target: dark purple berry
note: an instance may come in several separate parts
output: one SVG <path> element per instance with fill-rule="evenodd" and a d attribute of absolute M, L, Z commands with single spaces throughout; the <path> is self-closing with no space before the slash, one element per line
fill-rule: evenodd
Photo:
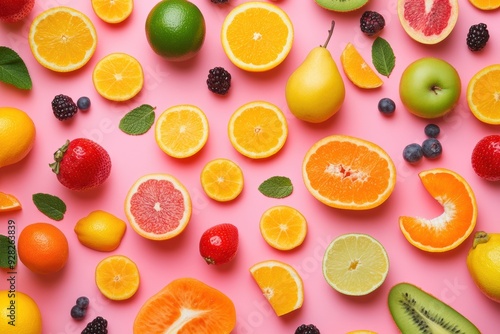
<path fill-rule="evenodd" d="M 89 98 L 85 96 L 81 97 L 77 100 L 77 106 L 79 110 L 85 111 L 89 109 L 91 105 L 91 102 Z"/>
<path fill-rule="evenodd" d="M 403 158 L 408 162 L 413 164 L 418 162 L 422 159 L 423 155 L 423 153 L 422 146 L 416 143 L 413 143 L 406 146 L 403 151 Z"/>
<path fill-rule="evenodd" d="M 440 142 L 435 138 L 427 138 L 422 144 L 422 150 L 424 157 L 428 158 L 429 159 L 435 159 L 439 157 L 442 153 L 442 146 Z"/>
<path fill-rule="evenodd" d="M 372 36 L 378 33 L 384 28 L 385 24 L 385 20 L 383 16 L 377 12 L 373 11 L 365 11 L 362 15 L 360 19 L 360 27 L 362 32 L 368 36 Z"/>
<path fill-rule="evenodd" d="M 438 125 L 434 124 L 428 124 L 424 129 L 424 131 L 427 137 L 432 138 L 436 138 L 440 133 L 440 129 Z"/>
<path fill-rule="evenodd" d="M 229 0 L 211 0 L 212 3 L 219 4 L 224 4 L 229 2 Z"/>
<path fill-rule="evenodd" d="M 97 317 L 87 324 L 85 328 L 81 333 L 82 334 L 106 334 L 108 333 L 107 326 L 108 325 L 107 320 L 100 316 L 97 316 Z"/>
<path fill-rule="evenodd" d="M 88 308 L 89 304 L 89 299 L 87 297 L 83 296 L 76 299 L 76 305 L 83 309 L 84 309 Z"/>
<path fill-rule="evenodd" d="M 216 94 L 225 95 L 229 90 L 231 83 L 231 77 L 230 73 L 225 70 L 224 68 L 220 67 L 216 67 L 209 70 L 208 78 L 206 82 L 209 90 Z"/>
<path fill-rule="evenodd" d="M 318 328 L 314 325 L 312 324 L 302 324 L 295 330 L 295 334 L 320 334 L 320 332 Z"/>
<path fill-rule="evenodd" d="M 472 25 L 469 29 L 466 40 L 467 45 L 470 50 L 475 52 L 479 51 L 485 47 L 489 39 L 489 33 L 487 27 L 487 25 L 483 23 Z"/>
<path fill-rule="evenodd" d="M 381 113 L 386 114 L 393 114 L 396 108 L 395 102 L 392 99 L 388 98 L 383 98 L 379 101 L 378 105 L 378 109 Z"/>
<path fill-rule="evenodd" d="M 77 113 L 78 109 L 77 105 L 74 102 L 71 97 L 66 95 L 60 94 L 55 96 L 51 103 L 53 112 L 56 118 L 61 121 L 66 120 L 72 117 Z"/>
<path fill-rule="evenodd" d="M 86 311 L 85 309 L 78 306 L 79 305 L 74 305 L 71 309 L 71 310 L 70 314 L 72 318 L 77 319 L 79 320 L 84 318 L 86 313 Z"/>

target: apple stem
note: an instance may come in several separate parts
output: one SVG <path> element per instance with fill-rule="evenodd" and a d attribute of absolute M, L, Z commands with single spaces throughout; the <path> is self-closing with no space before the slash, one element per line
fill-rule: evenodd
<path fill-rule="evenodd" d="M 328 33 L 329 33 L 327 38 L 325 42 L 322 46 L 322 47 L 326 48 L 332 36 L 335 25 L 335 21 L 333 20 L 332 19 L 331 27 L 328 31 Z"/>
<path fill-rule="evenodd" d="M 438 86 L 434 86 L 430 89 L 437 95 L 437 91 L 443 90 L 442 89 L 442 88 Z"/>

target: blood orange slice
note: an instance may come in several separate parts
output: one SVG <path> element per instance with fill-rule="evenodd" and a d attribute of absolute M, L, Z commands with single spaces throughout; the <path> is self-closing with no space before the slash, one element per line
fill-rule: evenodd
<path fill-rule="evenodd" d="M 171 282 L 156 294 L 148 299 L 143 305 L 136 316 L 133 327 L 133 334 L 158 333 L 183 333 L 228 334 L 234 329 L 236 322 L 236 312 L 235 307 L 231 299 L 220 291 L 194 278 L 180 278 Z"/>
<path fill-rule="evenodd" d="M 399 19 L 402 26 L 408 35 L 416 41 L 425 44 L 436 44 L 442 41 L 451 33 L 457 22 L 458 16 L 458 0 L 398 0 L 397 6 Z"/>
<path fill-rule="evenodd" d="M 455 248 L 461 244 L 471 233 L 476 225 L 477 215 L 477 206 L 473 190 L 462 176 L 450 170 L 442 168 L 438 168 L 420 172 L 419 176 L 425 188 L 434 199 L 443 206 L 444 212 L 437 217 L 430 219 L 419 217 L 415 217 L 401 216 L 399 219 L 400 227 L 404 235 L 409 242 L 416 247 L 422 250 L 430 252 L 444 252 Z"/>
<path fill-rule="evenodd" d="M 125 213 L 132 228 L 140 235 L 148 239 L 155 240 L 164 240 L 172 238 L 181 233 L 185 228 L 190 220 L 192 209 L 190 196 L 187 190 L 181 182 L 173 176 L 168 174 L 149 174 L 141 177 L 133 184 L 128 193 L 125 202 Z"/>

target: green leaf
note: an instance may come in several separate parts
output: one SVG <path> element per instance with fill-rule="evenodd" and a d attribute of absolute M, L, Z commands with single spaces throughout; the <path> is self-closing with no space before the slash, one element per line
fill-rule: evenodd
<path fill-rule="evenodd" d="M 66 205 L 61 199 L 56 196 L 48 194 L 41 193 L 37 193 L 32 196 L 34 204 L 38 209 L 40 211 L 47 216 L 52 219 L 58 221 L 63 219 L 66 211 Z"/>
<path fill-rule="evenodd" d="M 25 90 L 30 90 L 32 87 L 32 81 L 27 68 L 24 62 L 17 53 L 13 50 L 9 48 L 4 46 L 0 46 L 0 81 L 14 86 L 17 88 Z"/>
<path fill-rule="evenodd" d="M 17 264 L 17 254 L 16 249 L 15 242 L 11 241 L 7 236 L 0 235 L 0 267 L 5 268 L 14 269 Z"/>
<path fill-rule="evenodd" d="M 262 194 L 268 197 L 275 198 L 283 198 L 288 196 L 293 192 L 293 187 L 290 179 L 286 177 L 282 176 L 275 176 L 268 179 L 261 183 L 258 189 Z"/>
<path fill-rule="evenodd" d="M 378 36 L 374 41 L 372 45 L 372 61 L 375 68 L 380 74 L 389 77 L 391 73 L 395 66 L 395 56 L 392 48 L 388 42 L 384 39 Z"/>
<path fill-rule="evenodd" d="M 155 108 L 147 104 L 143 104 L 129 112 L 120 120 L 119 127 L 124 133 L 131 135 L 140 135 L 146 133 L 150 129 L 154 122 L 155 118 Z"/>

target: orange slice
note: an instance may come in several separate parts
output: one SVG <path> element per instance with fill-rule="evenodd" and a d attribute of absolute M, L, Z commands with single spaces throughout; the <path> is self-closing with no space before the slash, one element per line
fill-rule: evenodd
<path fill-rule="evenodd" d="M 477 8 L 481 10 L 494 10 L 498 8 L 500 8 L 500 0 L 469 0 L 470 3 Z"/>
<path fill-rule="evenodd" d="M 228 159 L 219 158 L 209 161 L 203 168 L 201 174 L 201 180 L 202 188 L 209 197 L 217 201 L 224 202 L 230 201 L 234 199 L 242 192 L 244 183 L 243 173 L 240 167 L 234 162 Z"/>
<path fill-rule="evenodd" d="M 288 16 L 282 9 L 275 5 L 265 2 L 250 1 L 239 5 L 232 9 L 223 22 L 221 37 L 223 49 L 230 60 L 233 64 L 242 69 L 247 71 L 258 72 L 266 71 L 274 68 L 284 61 L 291 49 L 294 35 L 292 22 Z"/>
<path fill-rule="evenodd" d="M 281 205 L 272 207 L 265 211 L 260 220 L 260 232 L 266 242 L 271 246 L 279 250 L 290 250 L 302 245 L 307 233 L 307 222 L 304 216 L 296 209 L 292 207 Z"/>
<path fill-rule="evenodd" d="M 297 271 L 291 266 L 280 261 L 274 260 L 266 260 L 253 265 L 250 269 L 250 273 L 275 312 L 279 316 L 289 313 L 300 308 L 303 303 L 304 295 L 303 282 Z"/>
<path fill-rule="evenodd" d="M 183 231 L 189 222 L 192 210 L 191 201 L 188 191 L 178 179 L 169 174 L 147 174 L 138 179 L 129 190 L 125 202 L 125 210 L 126 216 L 131 226 L 137 233 L 145 238 L 153 240 L 165 240 L 175 237 Z"/>
<path fill-rule="evenodd" d="M 382 86 L 383 82 L 381 79 L 364 59 L 352 43 L 348 43 L 341 54 L 341 63 L 344 71 L 349 80 L 355 85 L 361 88 L 370 89 L 376 88 Z"/>
<path fill-rule="evenodd" d="M 136 96 L 142 90 L 144 83 L 144 76 L 142 67 L 138 60 L 128 54 L 122 53 L 111 53 L 100 60 L 94 68 L 92 77 L 94 86 L 97 92 L 103 97 L 112 101 L 124 101 L 129 100 Z"/>
<path fill-rule="evenodd" d="M 208 140 L 209 132 L 209 125 L 207 117 L 201 109 L 192 105 L 178 105 L 167 109 L 161 114 L 156 122 L 155 131 L 155 138 L 160 149 L 170 156 L 177 158 L 186 158 L 192 156 L 202 149 Z"/>
<path fill-rule="evenodd" d="M 490 124 L 500 124 L 500 64 L 494 64 L 485 67 L 476 73 L 471 79 L 468 84 L 467 91 L 467 101 L 470 109 L 476 118 L 485 123 Z"/>
<path fill-rule="evenodd" d="M 231 333 L 236 324 L 236 312 L 235 307 L 231 299 L 220 291 L 194 278 L 180 278 L 171 282 L 144 303 L 137 314 L 133 326 L 133 334 L 158 333 L 197 333 L 214 334 Z"/>
<path fill-rule="evenodd" d="M 351 233 L 342 235 L 336 238 L 330 243 L 325 252 L 322 265 L 324 278 L 330 286 L 342 294 L 356 296 L 366 295 L 372 292 L 382 285 L 386 278 L 389 270 L 389 260 L 385 249 L 379 241 L 369 235 L 356 233 Z"/>
<path fill-rule="evenodd" d="M 315 143 L 307 152 L 303 162 L 302 173 L 305 185 L 312 195 L 321 202 L 329 206 L 342 209 L 361 210 L 374 208 L 382 204 L 391 194 L 396 184 L 396 168 L 390 156 L 378 145 L 366 140 L 344 135 L 333 135 L 324 138 Z"/>
<path fill-rule="evenodd" d="M 95 274 L 95 279 L 97 287 L 103 295 L 112 300 L 125 300 L 131 298 L 137 291 L 139 287 L 140 281 L 139 271 L 137 265 L 132 260 L 125 256 L 121 255 L 112 255 L 101 260 L 96 267 Z"/>
<path fill-rule="evenodd" d="M 438 168 L 420 172 L 419 176 L 425 188 L 436 201 L 443 206 L 444 212 L 437 217 L 429 219 L 420 217 L 415 217 L 401 216 L 399 219 L 400 228 L 407 240 L 416 247 L 422 250 L 430 252 L 444 252 L 455 248 L 461 244 L 472 232 L 476 224 L 477 216 L 477 208 L 475 196 L 472 189 L 463 177 L 456 173 L 450 170 L 442 168 Z"/>
<path fill-rule="evenodd" d="M 277 153 L 285 144 L 288 134 L 288 127 L 286 119 L 282 111 L 276 106 L 268 102 L 262 101 L 255 101 L 246 104 L 237 109 L 230 118 L 228 126 L 228 132 L 230 141 L 233 146 L 238 152 L 247 157 L 255 159 L 260 159 L 269 157 Z"/>
<path fill-rule="evenodd" d="M 6 193 L 0 192 L 0 212 L 4 212 L 20 210 L 22 209 L 22 206 L 18 199 L 14 196 Z"/>
<path fill-rule="evenodd" d="M 28 37 L 30 48 L 36 60 L 43 66 L 51 70 L 58 72 L 68 72 L 76 70 L 84 66 L 91 58 L 95 51 L 97 43 L 97 34 L 94 26 L 88 17 L 81 12 L 72 8 L 61 6 L 48 9 L 42 12 L 34 19 L 31 25 Z"/>
<path fill-rule="evenodd" d="M 95 13 L 99 18 L 105 22 L 109 23 L 114 24 L 122 22 L 129 17 L 133 10 L 134 5 L 133 0 L 91 0 L 92 7 Z"/>

